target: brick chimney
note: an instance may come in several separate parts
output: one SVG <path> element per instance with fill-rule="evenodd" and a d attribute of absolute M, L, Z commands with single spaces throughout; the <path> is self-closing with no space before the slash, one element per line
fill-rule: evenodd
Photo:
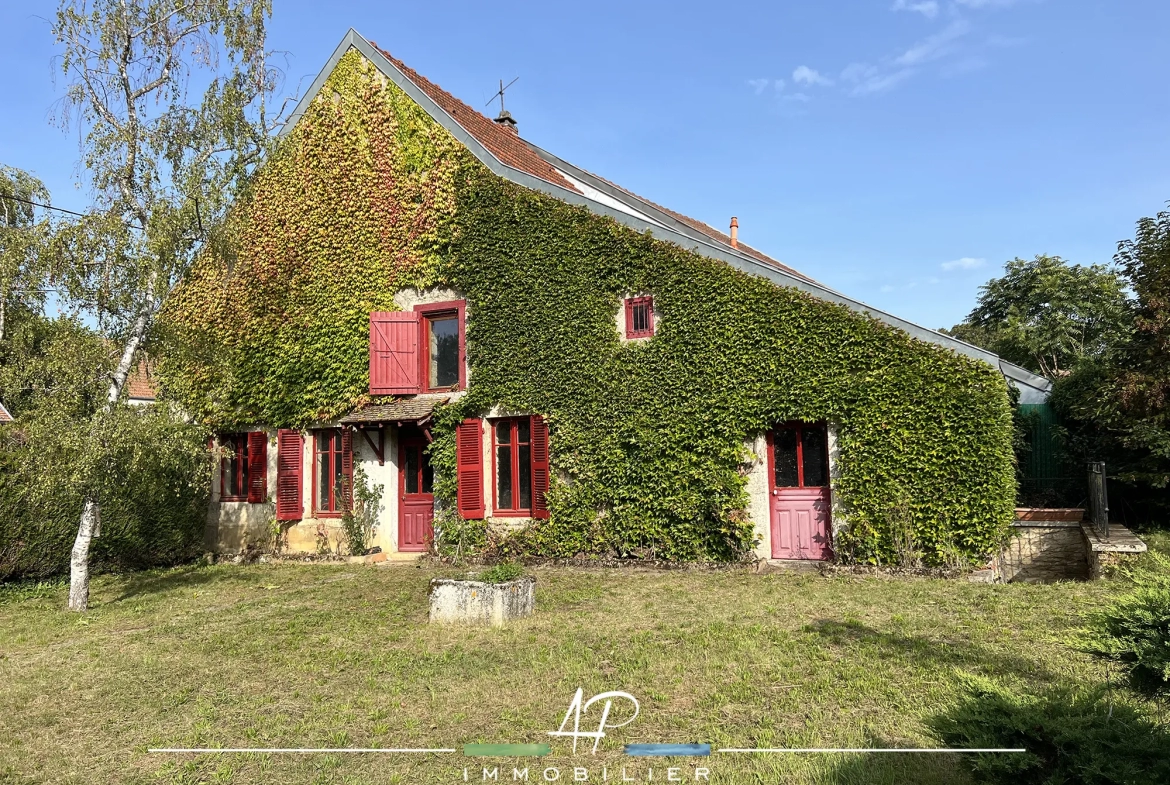
<path fill-rule="evenodd" d="M 493 121 L 494 123 L 515 135 L 518 135 L 517 124 L 515 120 L 508 111 L 504 110 Z"/>
<path fill-rule="evenodd" d="M 730 243 L 733 249 L 738 248 L 738 228 L 739 226 L 737 217 L 732 216 L 730 224 Z"/>

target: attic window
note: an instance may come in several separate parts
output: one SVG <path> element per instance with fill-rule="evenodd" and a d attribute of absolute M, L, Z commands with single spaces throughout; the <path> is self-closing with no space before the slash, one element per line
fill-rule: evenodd
<path fill-rule="evenodd" d="M 626 339 L 632 339 L 650 337 L 654 335 L 653 301 L 652 296 L 631 297 L 625 300 L 626 320 Z"/>

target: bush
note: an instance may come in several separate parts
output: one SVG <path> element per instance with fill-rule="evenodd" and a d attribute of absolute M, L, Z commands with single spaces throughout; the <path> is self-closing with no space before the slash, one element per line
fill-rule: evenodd
<path fill-rule="evenodd" d="M 88 423 L 65 417 L 56 411 L 27 412 L 17 425 L 0 434 L 0 581 L 45 578 L 66 573 L 87 486 L 101 499 L 100 534 L 93 541 L 90 555 L 92 572 L 170 565 L 195 558 L 201 549 L 210 474 L 205 431 L 175 418 L 161 406 L 141 409 L 125 407 L 100 424 L 102 451 L 96 458 L 89 451 Z"/>
<path fill-rule="evenodd" d="M 933 732 L 949 747 L 990 748 L 1024 748 L 1027 752 L 1018 754 L 992 753 L 967 755 L 974 777 L 979 782 L 1009 785 L 1162 785 L 1170 781 L 1170 735 L 1131 706 L 1106 700 L 1104 688 L 1084 689 L 1060 687 L 1038 696 L 1018 695 L 985 679 L 967 676 L 967 698 L 949 712 L 932 718 L 929 724 Z"/>
<path fill-rule="evenodd" d="M 1128 571 L 1126 575 L 1133 583 L 1132 589 L 1117 597 L 1105 608 L 1092 614 L 1078 641 L 1078 647 L 1096 656 L 1120 663 L 1128 672 L 1134 686 L 1145 691 L 1156 692 L 1170 690 L 1170 558 L 1155 552 L 1145 566 Z"/>

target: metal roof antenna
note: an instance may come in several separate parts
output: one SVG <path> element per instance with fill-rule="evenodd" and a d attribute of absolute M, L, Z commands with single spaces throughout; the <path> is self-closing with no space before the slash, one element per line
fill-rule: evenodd
<path fill-rule="evenodd" d="M 500 86 L 498 92 L 484 106 L 488 106 L 498 98 L 500 102 L 500 114 L 492 121 L 513 133 L 518 133 L 515 120 L 506 110 L 504 105 L 505 91 L 509 88 L 520 78 L 518 76 L 506 85 L 500 79 Z"/>

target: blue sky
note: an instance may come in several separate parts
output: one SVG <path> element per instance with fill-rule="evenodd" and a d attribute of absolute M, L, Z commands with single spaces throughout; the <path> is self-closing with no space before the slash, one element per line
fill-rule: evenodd
<path fill-rule="evenodd" d="M 1106 263 L 1139 217 L 1157 212 L 1170 198 L 1170 40 L 1170 3 L 1154 0 L 806 0 L 799 2 L 639 3 L 395 2 L 276 0 L 270 44 L 288 52 L 288 89 L 306 88 L 350 25 L 474 107 L 485 104 L 500 79 L 520 78 L 507 97 L 522 135 L 564 158 L 660 203 L 724 229 L 738 215 L 742 240 L 851 296 L 929 327 L 950 326 L 971 309 L 978 287 L 1011 258 L 1049 252 L 1079 263 Z M 0 10 L 0 162 L 32 170 L 46 181 L 60 207 L 84 207 L 87 193 L 76 188 L 77 137 L 49 126 L 61 89 L 47 22 L 57 6 L 52 2 L 5 0 Z"/>

